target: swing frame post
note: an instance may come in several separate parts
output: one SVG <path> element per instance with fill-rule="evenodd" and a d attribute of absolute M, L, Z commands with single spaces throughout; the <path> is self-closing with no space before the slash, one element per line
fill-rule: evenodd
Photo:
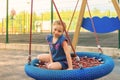
<path fill-rule="evenodd" d="M 118 30 L 118 47 L 120 50 L 120 30 Z M 118 5 L 120 1 L 118 0 Z"/>
<path fill-rule="evenodd" d="M 120 49 L 120 30 L 118 30 L 118 49 Z"/>
<path fill-rule="evenodd" d="M 8 8 L 9 0 L 7 0 L 6 3 L 6 43 L 9 43 L 9 39 L 8 34 L 9 36 L 8 31 Z"/>
<path fill-rule="evenodd" d="M 72 44 L 74 49 L 76 49 L 76 46 L 78 42 L 78 39 L 80 31 L 83 18 L 85 10 L 86 4 L 87 4 L 87 0 L 83 0 L 82 3 L 79 14 L 78 18 L 75 32 L 73 37 Z"/>
<path fill-rule="evenodd" d="M 52 0 L 51 1 L 51 35 L 52 33 L 52 29 L 53 17 L 53 5 Z"/>
<path fill-rule="evenodd" d="M 119 0 L 118 1 L 116 0 L 112 0 L 112 2 L 114 6 L 119 19 L 120 21 L 120 9 L 119 4 Z M 120 30 L 118 30 L 118 47 L 120 50 Z"/>

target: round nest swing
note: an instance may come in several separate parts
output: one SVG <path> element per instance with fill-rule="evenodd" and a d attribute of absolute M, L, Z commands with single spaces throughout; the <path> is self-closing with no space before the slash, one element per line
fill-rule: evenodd
<path fill-rule="evenodd" d="M 31 42 L 32 26 L 32 7 L 31 8 L 31 17 L 30 34 L 30 40 L 29 51 L 30 49 L 29 54 L 29 63 L 25 64 L 25 65 L 24 69 L 26 74 L 32 78 L 36 80 L 92 80 L 97 79 L 104 76 L 108 74 L 113 70 L 114 66 L 114 62 L 112 58 L 106 55 L 102 54 L 103 53 L 100 47 L 99 48 L 101 52 L 102 53 L 88 52 L 77 52 L 73 51 L 79 58 L 87 61 L 87 63 L 83 63 L 86 61 L 80 62 L 79 61 L 79 65 L 78 67 L 74 67 L 74 63 L 73 66 L 74 69 L 72 70 L 49 70 L 44 67 L 36 66 L 36 64 L 39 64 L 39 60 L 37 59 L 35 59 L 31 61 Z M 52 0 L 53 3 L 57 12 L 58 16 L 59 17 L 61 22 L 62 22 L 62 20 L 60 16 L 58 11 L 54 2 L 54 0 Z M 90 61 L 92 62 L 96 61 L 98 63 L 96 64 L 97 63 L 92 63 L 88 62 Z M 66 35 L 68 36 L 67 32 L 65 30 Z M 32 1 L 31 4 L 32 2 L 31 7 L 33 3 L 33 0 L 31 0 Z M 91 22 L 93 21 L 91 17 Z M 94 64 L 95 65 L 90 65 L 90 64 Z M 94 27 L 93 24 L 92 26 Z M 98 44 L 99 46 L 99 41 Z M 94 32 L 96 32 L 95 30 Z M 90 59 L 89 61 L 88 60 L 89 59 Z M 81 59 L 80 61 L 82 61 Z M 89 63 L 89 67 L 88 65 Z M 96 36 L 96 33 L 95 34 Z M 69 37 L 68 38 L 69 40 Z M 72 48 L 72 45 L 71 46 Z"/>
<path fill-rule="evenodd" d="M 93 57 L 97 59 L 101 59 L 103 63 L 97 66 L 90 67 L 84 68 L 79 68 L 71 70 L 50 70 L 42 68 L 36 66 L 35 64 L 39 63 L 39 60 L 35 59 L 31 61 L 31 65 L 27 64 L 25 66 L 25 71 L 27 75 L 37 80 L 92 80 L 97 79 L 104 76 L 108 74 L 113 70 L 114 66 L 114 62 L 111 57 L 107 56 L 103 54 L 90 52 L 79 52 L 75 53 L 80 57 L 84 57 L 87 56 L 89 58 L 93 58 Z"/>

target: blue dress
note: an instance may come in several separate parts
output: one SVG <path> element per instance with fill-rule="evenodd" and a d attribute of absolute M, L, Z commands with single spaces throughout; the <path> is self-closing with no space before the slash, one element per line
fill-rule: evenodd
<path fill-rule="evenodd" d="M 67 41 L 67 38 L 63 35 L 60 36 L 56 43 L 53 44 L 52 42 L 53 38 L 53 34 L 52 36 L 51 34 L 47 36 L 46 39 L 49 45 L 52 56 L 53 61 L 56 62 L 60 62 L 63 68 L 64 69 L 68 67 L 68 66 L 65 53 L 63 48 L 62 45 L 63 41 Z"/>

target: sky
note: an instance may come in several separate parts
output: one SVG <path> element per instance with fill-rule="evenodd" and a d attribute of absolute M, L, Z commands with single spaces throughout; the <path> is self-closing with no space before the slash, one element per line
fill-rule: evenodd
<path fill-rule="evenodd" d="M 9 2 L 9 15 L 11 11 L 13 8 L 16 12 L 16 14 L 20 12 L 21 11 L 29 11 L 30 13 L 30 2 L 31 0 L 8 0 Z M 34 1 L 33 3 L 34 7 L 33 9 L 38 15 L 45 11 L 50 11 L 51 2 L 50 1 L 52 0 L 33 0 Z M 92 9 L 96 7 L 97 8 L 102 9 L 100 10 L 110 9 L 112 9 L 110 8 L 114 9 L 113 4 L 112 6 L 111 0 L 88 0 L 89 7 Z M 74 10 L 76 2 L 78 1 L 76 0 L 54 0 L 59 11 L 60 10 L 65 10 L 69 9 Z M 0 0 L 0 8 L 1 6 L 0 13 L 0 18 L 5 18 L 6 16 L 6 0 Z M 83 0 L 79 0 L 79 3 L 77 8 L 78 10 L 81 5 L 81 1 Z"/>

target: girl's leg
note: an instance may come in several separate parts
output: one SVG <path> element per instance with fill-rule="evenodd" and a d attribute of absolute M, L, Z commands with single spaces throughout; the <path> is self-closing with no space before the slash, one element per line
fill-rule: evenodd
<path fill-rule="evenodd" d="M 37 56 L 37 60 L 38 59 L 42 62 L 49 62 L 50 60 L 50 54 L 41 54 Z"/>
<path fill-rule="evenodd" d="M 57 70 L 61 70 L 62 68 L 62 64 L 61 66 L 60 62 L 52 62 L 54 63 L 50 63 L 48 66 L 48 69 Z"/>

